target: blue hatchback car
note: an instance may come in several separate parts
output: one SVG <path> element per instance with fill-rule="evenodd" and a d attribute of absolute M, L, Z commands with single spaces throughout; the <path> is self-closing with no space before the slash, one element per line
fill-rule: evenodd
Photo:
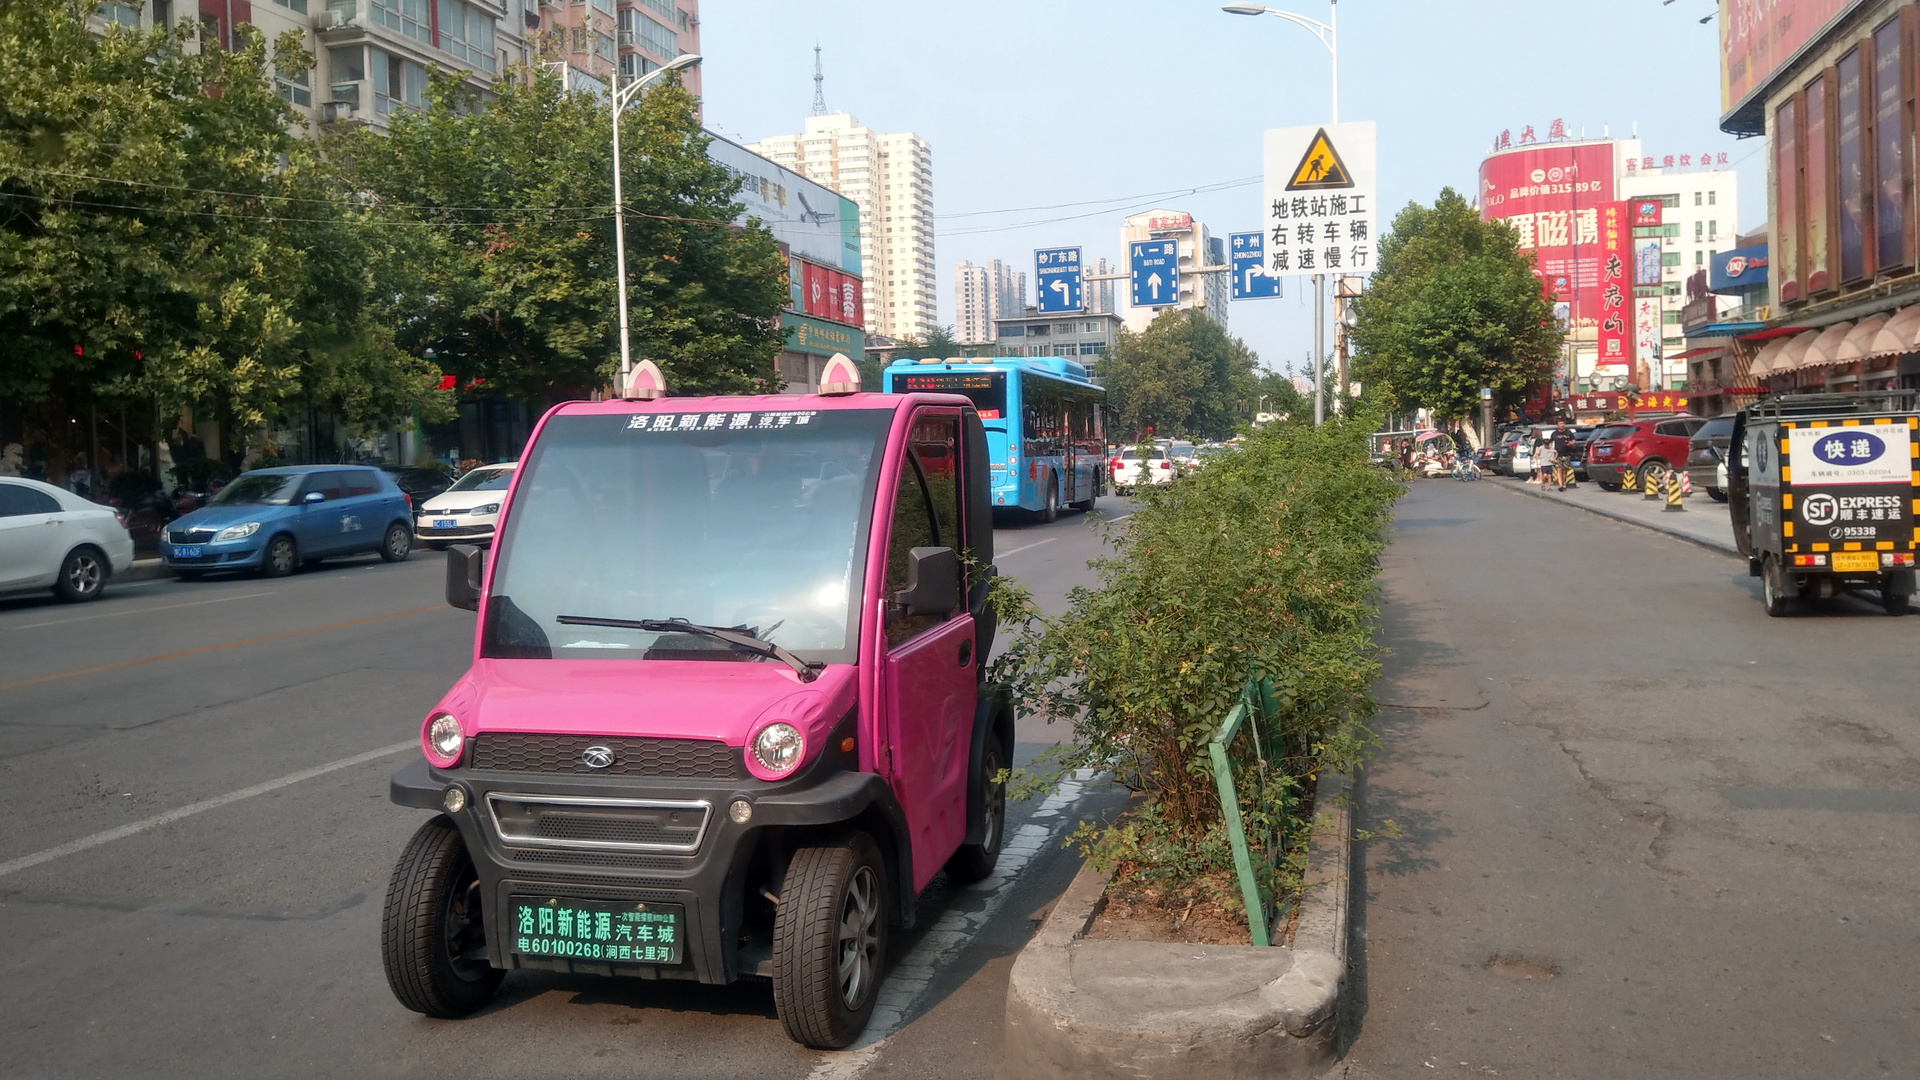
<path fill-rule="evenodd" d="M 389 563 L 406 560 L 413 546 L 412 516 L 407 497 L 388 475 L 377 468 L 350 466 L 301 466 L 254 470 L 235 478 L 205 506 L 168 524 L 158 545 L 163 564 L 186 579 L 211 571 L 254 570 L 266 576 L 285 576 L 300 566 L 332 556 L 376 551 Z"/>

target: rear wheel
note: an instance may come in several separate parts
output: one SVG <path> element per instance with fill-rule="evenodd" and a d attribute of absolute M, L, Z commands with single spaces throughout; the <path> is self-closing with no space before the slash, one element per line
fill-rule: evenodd
<path fill-rule="evenodd" d="M 945 868 L 949 876 L 962 883 L 978 881 L 990 875 L 995 867 L 1002 843 L 1005 815 L 1006 785 L 999 775 L 1004 767 L 1004 758 L 998 737 L 990 735 L 983 753 L 981 774 L 974 779 L 981 793 L 981 842 L 977 844 L 963 844 L 948 861 Z"/>
<path fill-rule="evenodd" d="M 1787 600 L 1784 569 L 1776 558 L 1769 556 L 1764 557 L 1762 570 L 1763 600 L 1767 613 L 1771 617 L 1781 617 L 1787 613 Z"/>
<path fill-rule="evenodd" d="M 1708 494 L 1713 501 L 1724 503 L 1728 502 L 1729 496 L 1725 490 L 1710 487 L 1706 489 Z"/>
<path fill-rule="evenodd" d="M 1622 488 L 1622 484 L 1617 481 L 1612 482 L 1604 481 L 1596 481 L 1601 490 L 1611 492 L 1619 492 Z"/>
<path fill-rule="evenodd" d="M 404 1007 L 434 1018 L 451 1019 L 471 1014 L 493 995 L 505 973 L 487 963 L 483 894 L 474 865 L 454 824 L 444 816 L 436 816 L 413 834 L 396 865 L 385 901 L 382 925 L 382 954 L 390 989 Z"/>
<path fill-rule="evenodd" d="M 197 570 L 176 570 L 175 573 L 178 578 L 183 581 L 196 581 L 201 580 L 204 576 L 204 572 Z"/>
<path fill-rule="evenodd" d="M 110 569 L 100 551 L 91 547 L 80 547 L 69 553 L 63 562 L 53 588 L 55 596 L 64 601 L 74 603 L 98 599 L 103 593 Z"/>
<path fill-rule="evenodd" d="M 1882 575 L 1881 604 L 1887 614 L 1895 616 L 1907 615 L 1911 608 L 1911 594 L 1894 586 L 1892 579 L 1895 575 Z"/>
<path fill-rule="evenodd" d="M 888 936 L 888 909 L 885 870 L 878 848 L 868 834 L 855 831 L 832 845 L 802 848 L 795 852 L 783 882 L 775 919 L 772 981 L 777 1012 L 788 1035 L 796 1041 L 817 1049 L 841 1049 L 851 1044 L 866 1026 L 875 1005 Z"/>
<path fill-rule="evenodd" d="M 262 558 L 260 573 L 267 577 L 283 577 L 292 574 L 299 564 L 299 559 L 297 547 L 292 537 L 285 534 L 281 534 L 273 537 L 269 542 Z"/>
<path fill-rule="evenodd" d="M 391 524 L 384 536 L 380 550 L 380 555 L 383 560 L 389 562 L 405 561 L 411 553 L 413 538 L 411 530 L 398 522 Z"/>
<path fill-rule="evenodd" d="M 1056 521 L 1059 513 L 1058 491 L 1056 481 L 1049 475 L 1046 487 L 1045 500 L 1043 508 L 1038 515 L 1039 521 L 1043 523 L 1052 523 Z"/>
<path fill-rule="evenodd" d="M 1653 459 L 1642 463 L 1639 467 L 1637 473 L 1640 488 L 1643 492 L 1650 491 L 1658 491 L 1663 488 L 1669 468 L 1665 462 L 1657 459 Z"/>

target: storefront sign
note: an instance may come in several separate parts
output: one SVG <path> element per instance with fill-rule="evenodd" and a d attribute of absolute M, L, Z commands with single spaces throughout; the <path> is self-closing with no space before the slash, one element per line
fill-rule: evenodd
<path fill-rule="evenodd" d="M 860 277 L 796 257 L 788 259 L 793 308 L 806 314 L 855 326 L 863 326 L 863 296 L 862 283 Z"/>
<path fill-rule="evenodd" d="M 782 313 L 782 325 L 788 332 L 787 348 L 792 351 L 828 356 L 841 351 L 857 362 L 864 354 L 864 333 L 859 329 L 787 311 Z"/>
<path fill-rule="evenodd" d="M 1479 171 L 1482 218 L 1505 221 L 1515 229 L 1519 248 L 1535 252 L 1537 272 L 1549 294 L 1571 305 L 1573 327 L 1589 329 L 1601 322 L 1603 283 L 1599 275 L 1605 259 L 1600 242 L 1600 208 L 1614 200 L 1614 143 L 1536 144 L 1486 158 Z M 1620 255 L 1623 272 L 1630 254 L 1623 248 Z M 1630 288 L 1631 278 L 1622 272 L 1621 288 Z M 1624 236 L 1628 227 L 1623 209 L 1620 223 Z"/>
<path fill-rule="evenodd" d="M 1715 292 L 1730 291 L 1763 284 L 1768 281 L 1768 244 L 1758 244 L 1737 248 L 1712 256 L 1709 261 L 1709 290 Z"/>
<path fill-rule="evenodd" d="M 1607 202 L 1598 206 L 1598 287 L 1590 290 L 1598 329 L 1596 366 L 1602 368 L 1630 365 L 1633 358 L 1632 338 L 1631 278 L 1628 261 L 1630 254 L 1630 229 L 1627 223 L 1627 203 Z"/>

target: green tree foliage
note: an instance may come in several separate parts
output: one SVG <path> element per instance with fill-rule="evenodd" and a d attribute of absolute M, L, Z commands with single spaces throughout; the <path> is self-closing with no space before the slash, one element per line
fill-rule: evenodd
<path fill-rule="evenodd" d="M 1429 208 L 1414 202 L 1401 211 L 1380 246 L 1378 267 L 1364 295 L 1355 301 L 1358 322 L 1352 334 L 1354 377 L 1393 409 L 1428 408 L 1445 420 L 1465 416 L 1477 408 L 1480 388 L 1493 387 L 1500 404 L 1520 401 L 1527 387 L 1549 378 L 1562 338 L 1533 271 L 1533 256 L 1517 250 L 1514 230 L 1499 222 L 1484 222 L 1463 197 L 1447 187 Z"/>
<path fill-rule="evenodd" d="M 388 261 L 379 234 L 359 225 L 311 146 L 294 133 L 295 113 L 274 93 L 271 67 L 292 73 L 313 66 L 294 34 L 270 47 L 251 26 L 238 27 L 234 50 L 190 47 L 192 29 L 137 31 L 117 26 L 98 36 L 87 23 L 91 2 L 0 4 L 0 338 L 6 341 L 0 393 L 27 403 L 30 425 L 52 445 L 54 473 L 64 474 L 66 417 L 104 395 L 152 400 L 163 413 L 190 405 L 223 418 L 233 454 L 243 431 L 274 417 L 293 397 L 330 406 L 351 403 L 363 420 L 376 421 L 434 405 L 437 371 L 398 350 L 364 304 L 375 269 Z"/>
<path fill-rule="evenodd" d="M 1097 363 L 1098 376 L 1109 391 L 1109 410 L 1116 427 L 1110 434 L 1139 437 L 1150 428 L 1157 437 L 1192 435 L 1214 438 L 1228 438 L 1249 415 L 1258 395 L 1254 378 L 1257 356 L 1239 339 L 1230 337 L 1202 312 L 1184 309 L 1163 311 L 1140 335 L 1122 329 L 1113 347 Z"/>
<path fill-rule="evenodd" d="M 488 391 L 543 403 L 582 394 L 609 381 L 619 365 L 609 104 L 591 95 L 568 93 L 560 78 L 544 73 L 500 80 L 498 97 L 481 107 L 457 82 L 435 78 L 427 110 L 395 115 L 389 135 L 357 131 L 340 148 L 352 163 L 351 178 L 387 216 L 440 227 L 426 231 L 415 276 L 396 292 L 390 315 L 401 346 L 428 354 L 466 385 L 484 379 Z M 739 180 L 709 159 L 690 93 L 671 81 L 647 92 L 621 119 L 630 321 L 633 358 L 658 361 L 676 394 L 762 392 L 777 388 L 774 360 L 785 337 L 778 316 L 787 299 L 786 264 L 766 229 L 734 227 Z"/>
<path fill-rule="evenodd" d="M 1275 802 L 1256 812 L 1284 811 L 1292 787 L 1319 769 L 1351 767 L 1364 749 L 1378 664 L 1372 639 L 1373 579 L 1398 485 L 1367 463 L 1368 437 L 1380 417 L 1363 415 L 1317 427 L 1294 420 L 1260 429 L 1237 452 L 1167 486 L 1140 488 L 1143 504 L 1116 534 L 1118 553 L 1094 563 L 1100 587 L 1073 589 L 1063 615 L 1043 618 L 1018 596 L 1003 597 L 1002 618 L 1024 627 L 992 669 L 1033 712 L 1071 724 L 1074 740 L 1050 762 L 1054 768 L 1101 767 L 1148 796 L 1153 809 L 1131 829 L 1094 842 L 1122 844 L 1129 863 L 1153 862 L 1174 877 L 1226 869 L 1221 816 L 1205 746 L 1251 675 L 1277 683 L 1277 708 L 1236 744 L 1235 756 L 1243 765 L 1262 758 L 1278 770 L 1267 788 Z M 1212 866 L 1194 852 L 1212 852 Z"/>

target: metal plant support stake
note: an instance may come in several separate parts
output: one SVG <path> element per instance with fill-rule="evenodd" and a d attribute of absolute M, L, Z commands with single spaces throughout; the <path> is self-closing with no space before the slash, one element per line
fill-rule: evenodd
<path fill-rule="evenodd" d="M 1260 744 L 1256 714 L 1270 714 L 1273 706 L 1272 687 L 1267 680 L 1249 678 L 1239 700 L 1209 742 L 1208 748 L 1237 876 L 1248 918 L 1251 942 L 1256 947 L 1270 946 L 1271 919 L 1254 873 L 1227 750 L 1243 721 L 1252 723 L 1257 758 L 1264 767 L 1264 751 Z M 1274 840 L 1270 827 L 1262 837 L 1270 866 L 1273 858 Z"/>

